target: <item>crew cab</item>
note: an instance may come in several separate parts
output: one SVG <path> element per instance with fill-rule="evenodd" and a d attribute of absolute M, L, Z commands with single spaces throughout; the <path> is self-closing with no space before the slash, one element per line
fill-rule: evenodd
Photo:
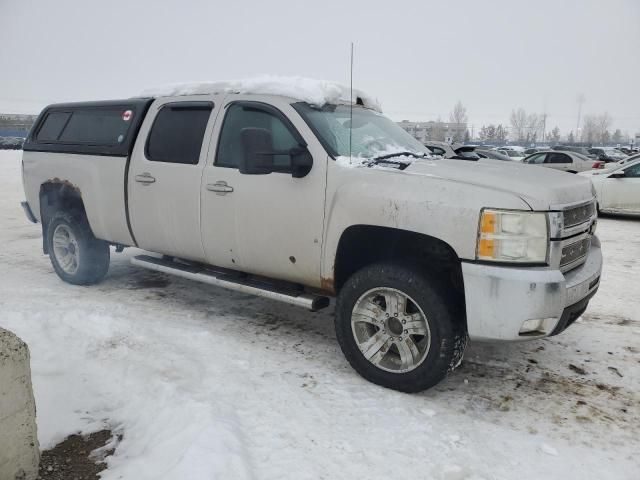
<path fill-rule="evenodd" d="M 274 81 L 188 84 L 146 91 L 139 97 L 122 100 L 50 105 L 41 113 L 27 139 L 23 155 L 24 209 L 29 219 L 42 225 L 43 248 L 62 281 L 83 285 L 97 283 L 107 274 L 111 254 L 131 246 L 150 252 L 130 259 L 135 266 L 258 295 L 314 310 L 326 308 L 336 296 L 335 324 L 337 339 L 349 363 L 366 379 L 386 387 L 412 393 L 435 385 L 460 363 L 468 340 L 514 341 L 541 338 L 563 332 L 586 308 L 599 286 L 602 263 L 600 244 L 596 235 L 596 199 L 589 179 L 502 161 L 467 162 L 433 157 L 429 150 L 381 113 L 378 104 L 362 93 L 336 84 L 299 79 Z"/>

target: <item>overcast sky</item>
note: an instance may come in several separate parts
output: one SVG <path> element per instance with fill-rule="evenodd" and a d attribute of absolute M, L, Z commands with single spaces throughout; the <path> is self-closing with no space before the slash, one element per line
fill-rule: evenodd
<path fill-rule="evenodd" d="M 348 83 L 349 43 L 355 42 L 354 85 L 377 97 L 388 115 L 397 120 L 447 119 L 454 104 L 460 99 L 467 108 L 470 123 L 477 129 L 484 123 L 508 123 L 511 110 L 517 107 L 548 115 L 548 130 L 557 124 L 564 133 L 576 126 L 579 93 L 584 95 L 583 115 L 607 112 L 613 117 L 613 127 L 631 133 L 640 132 L 640 0 L 504 0 L 409 1 L 287 0 L 182 0 L 178 1 L 74 0 L 0 0 L 0 112 L 37 112 L 44 104 L 60 101 L 115 98 L 135 95 L 145 87 L 179 81 L 236 79 L 266 73 L 315 77 Z"/>

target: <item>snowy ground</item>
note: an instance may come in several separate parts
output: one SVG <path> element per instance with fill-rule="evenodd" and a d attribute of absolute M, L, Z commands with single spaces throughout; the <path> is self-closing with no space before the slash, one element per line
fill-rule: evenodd
<path fill-rule="evenodd" d="M 125 435 L 102 478 L 111 479 L 353 479 L 357 478 L 502 479 L 639 479 L 640 469 L 640 221 L 605 218 L 598 223 L 606 264 L 601 288 L 586 315 L 565 333 L 552 339 L 507 345 L 469 345 L 463 366 L 439 386 L 422 394 L 408 395 L 376 387 L 354 373 L 343 358 L 334 336 L 331 312 L 313 314 L 292 307 L 134 268 L 127 263 L 134 250 L 114 255 L 106 282 L 94 287 L 75 287 L 61 282 L 41 252 L 40 227 L 27 222 L 18 203 L 23 199 L 18 152 L 0 153 L 0 327 L 16 331 L 31 347 L 40 442 L 46 449 L 75 431 L 89 432 L 106 426 Z"/>

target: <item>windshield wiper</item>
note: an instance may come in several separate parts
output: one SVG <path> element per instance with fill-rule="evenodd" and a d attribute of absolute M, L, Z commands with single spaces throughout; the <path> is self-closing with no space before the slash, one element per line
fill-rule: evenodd
<path fill-rule="evenodd" d="M 420 154 L 414 152 L 406 151 L 399 151 L 401 152 L 396 152 L 379 156 L 372 159 L 373 162 L 375 162 L 401 156 L 411 156 L 415 158 L 423 158 L 428 155 L 426 153 Z"/>

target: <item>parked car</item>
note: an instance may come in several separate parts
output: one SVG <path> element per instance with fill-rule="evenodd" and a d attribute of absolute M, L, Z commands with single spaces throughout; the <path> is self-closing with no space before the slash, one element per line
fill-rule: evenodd
<path fill-rule="evenodd" d="M 21 149 L 24 142 L 24 138 L 20 137 L 0 137 L 0 149 L 18 150 Z"/>
<path fill-rule="evenodd" d="M 424 144 L 433 155 L 443 156 L 443 158 L 469 160 L 478 160 L 480 157 L 474 153 L 476 147 L 470 146 L 465 146 L 461 144 L 451 144 L 439 141 L 429 141 Z"/>
<path fill-rule="evenodd" d="M 505 155 L 496 150 L 492 150 L 476 149 L 475 153 L 482 158 L 487 158 L 496 160 L 507 161 L 512 161 L 508 155 Z"/>
<path fill-rule="evenodd" d="M 496 151 L 492 151 L 493 156 L 487 155 L 485 150 L 478 150 L 477 147 L 473 146 L 457 144 L 449 144 L 445 142 L 435 141 L 429 141 L 424 144 L 431 152 L 434 155 L 442 156 L 443 158 L 476 161 L 488 158 L 490 159 L 511 160 L 510 158 Z"/>
<path fill-rule="evenodd" d="M 524 150 L 524 154 L 527 155 L 529 155 L 540 152 L 547 151 L 551 150 L 551 148 L 547 146 L 543 146 L 545 147 L 534 147 Z"/>
<path fill-rule="evenodd" d="M 552 150 L 561 151 L 566 151 L 578 153 L 589 158 L 597 159 L 597 156 L 591 153 L 589 148 L 585 147 L 574 146 L 560 145 L 552 146 Z"/>
<path fill-rule="evenodd" d="M 634 154 L 634 155 L 627 157 L 624 159 L 614 163 L 610 163 L 606 165 L 606 168 L 611 168 L 613 169 L 627 164 L 636 160 L 640 159 L 640 154 Z"/>
<path fill-rule="evenodd" d="M 522 163 L 533 165 L 537 165 L 564 171 L 571 173 L 576 173 L 593 169 L 598 169 L 604 167 L 604 162 L 588 158 L 578 153 L 568 151 L 564 152 L 552 151 L 536 153 L 525 158 Z"/>
<path fill-rule="evenodd" d="M 581 174 L 589 177 L 595 188 L 599 211 L 608 213 L 640 215 L 640 157 L 634 160 L 611 170 L 587 172 Z"/>
<path fill-rule="evenodd" d="M 24 211 L 29 219 L 42 225 L 43 247 L 60 279 L 71 284 L 96 284 L 107 275 L 111 253 L 131 245 L 156 254 L 136 254 L 131 261 L 135 266 L 315 310 L 329 306 L 329 298 L 337 296 L 335 325 L 337 339 L 350 365 L 365 378 L 382 386 L 412 393 L 435 385 L 461 362 L 467 339 L 511 341 L 537 339 L 562 332 L 583 313 L 599 286 L 602 264 L 600 242 L 594 234 L 596 203 L 590 180 L 545 169 L 492 161 L 463 162 L 429 156 L 428 149 L 384 115 L 366 95 L 355 91 L 351 102 L 349 88 L 323 82 L 289 80 L 279 83 L 272 78 L 267 82 L 202 83 L 145 91 L 144 98 L 50 105 L 40 114 L 25 144 L 23 158 Z M 82 292 L 64 288 L 60 294 L 76 295 Z"/>
<path fill-rule="evenodd" d="M 635 153 L 632 149 L 625 147 L 613 147 L 617 150 L 627 156 L 632 155 Z"/>
<path fill-rule="evenodd" d="M 604 163 L 602 169 L 604 170 L 611 171 L 617 169 L 622 166 L 626 165 L 638 159 L 640 159 L 640 154 L 635 154 L 637 155 L 630 156 L 624 159 L 617 162 L 614 162 Z"/>
<path fill-rule="evenodd" d="M 607 163 L 612 162 L 616 162 L 624 159 L 628 156 L 623 153 L 612 147 L 597 147 L 589 149 L 589 153 L 596 156 L 598 159 Z"/>
<path fill-rule="evenodd" d="M 497 149 L 497 151 L 510 158 L 510 160 L 520 162 L 524 159 L 525 155 L 523 150 L 508 149 L 500 148 L 501 149 Z"/>

